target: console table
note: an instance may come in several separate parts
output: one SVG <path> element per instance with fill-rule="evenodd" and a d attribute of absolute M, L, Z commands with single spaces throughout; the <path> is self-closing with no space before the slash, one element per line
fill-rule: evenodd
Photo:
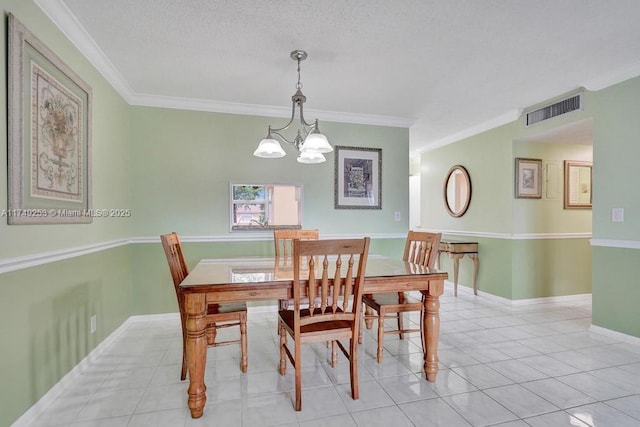
<path fill-rule="evenodd" d="M 478 246 L 478 242 L 462 241 L 451 241 L 445 240 L 440 242 L 438 257 L 438 266 L 440 269 L 440 253 L 448 253 L 453 260 L 454 276 L 454 296 L 457 296 L 458 278 L 459 265 L 460 259 L 466 255 L 472 259 L 474 265 L 473 282 L 473 290 L 475 295 L 477 295 L 477 279 L 479 267 Z"/>

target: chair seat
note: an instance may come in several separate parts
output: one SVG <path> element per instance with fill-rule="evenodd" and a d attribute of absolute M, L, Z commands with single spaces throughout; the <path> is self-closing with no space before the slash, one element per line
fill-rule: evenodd
<path fill-rule="evenodd" d="M 300 326 L 300 331 L 302 335 L 310 335 L 324 333 L 334 334 L 337 331 L 343 329 L 347 331 L 351 331 L 352 325 L 353 322 L 345 320 L 329 320 Z M 292 333 L 294 326 L 294 310 L 279 310 L 279 316 L 282 320 L 289 331 Z M 301 309 L 300 312 L 301 317 L 310 316 L 310 309 Z M 320 308 L 314 308 L 314 315 L 322 314 Z M 337 308 L 336 313 L 344 313 L 343 309 Z"/>
<path fill-rule="evenodd" d="M 391 293 L 367 294 L 363 295 L 363 302 L 364 304 L 373 308 L 377 311 L 379 311 L 381 306 L 385 306 L 385 312 L 395 312 L 396 310 L 407 311 L 419 311 L 423 304 L 421 300 L 412 296 L 407 293 L 404 293 L 404 298 L 403 302 L 399 302 L 399 297 L 397 292 L 393 292 Z"/>
<path fill-rule="evenodd" d="M 213 304 L 209 304 L 207 314 L 209 315 L 222 314 L 226 314 L 244 311 L 245 312 L 247 311 L 247 307 L 246 303 L 233 303 Z"/>

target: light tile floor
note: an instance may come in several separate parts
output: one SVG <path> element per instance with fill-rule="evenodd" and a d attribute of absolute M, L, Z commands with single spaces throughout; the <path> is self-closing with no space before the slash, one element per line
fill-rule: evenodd
<path fill-rule="evenodd" d="M 494 298 L 462 292 L 454 298 L 449 284 L 441 301 L 440 371 L 436 383 L 427 382 L 422 371 L 420 336 L 413 334 L 403 341 L 387 334 L 383 364 L 375 362 L 375 329 L 367 331 L 359 352 L 360 400 L 354 401 L 350 396 L 348 365 L 341 354 L 336 370 L 328 366 L 329 350 L 323 345 L 305 346 L 303 352 L 303 411 L 293 411 L 293 369 L 289 366 L 286 376 L 279 376 L 275 312 L 249 312 L 249 373 L 242 374 L 239 367 L 239 347 L 233 346 L 209 349 L 206 375 L 208 401 L 202 419 L 191 419 L 186 406 L 187 382 L 179 381 L 181 342 L 179 322 L 166 320 L 131 323 L 100 355 L 46 410 L 33 425 L 38 426 L 110 427 L 131 426 L 305 426 L 476 426 L 497 425 L 505 427 L 532 426 L 592 426 L 605 427 L 640 426 L 640 346 L 588 331 L 591 321 L 591 300 L 587 298 L 561 302 L 514 306 Z M 412 314 L 409 321 L 417 322 L 417 316 Z M 238 333 L 227 329 L 221 333 Z"/>

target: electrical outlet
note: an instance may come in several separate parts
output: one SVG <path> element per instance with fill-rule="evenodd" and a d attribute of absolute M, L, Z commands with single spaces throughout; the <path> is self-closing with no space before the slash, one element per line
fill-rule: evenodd
<path fill-rule="evenodd" d="M 395 212 L 394 213 L 394 221 L 401 221 L 401 212 L 397 211 Z"/>
<path fill-rule="evenodd" d="M 92 315 L 90 319 L 90 333 L 92 334 L 96 332 L 97 326 L 97 319 L 96 315 Z"/>

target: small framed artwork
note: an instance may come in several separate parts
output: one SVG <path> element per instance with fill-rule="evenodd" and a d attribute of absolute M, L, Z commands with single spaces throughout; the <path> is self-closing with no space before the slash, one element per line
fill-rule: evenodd
<path fill-rule="evenodd" d="M 7 220 L 9 224 L 33 224 L 92 223 L 91 186 L 91 117 L 92 89 L 81 78 L 10 13 L 8 19 L 8 198 Z"/>
<path fill-rule="evenodd" d="M 382 149 L 370 148 L 335 146 L 334 208 L 339 209 L 381 209 L 381 185 Z"/>
<path fill-rule="evenodd" d="M 542 159 L 515 158 L 515 198 L 532 198 L 537 199 L 542 197 Z"/>
<path fill-rule="evenodd" d="M 564 161 L 564 209 L 592 209 L 592 163 L 583 161 Z"/>

